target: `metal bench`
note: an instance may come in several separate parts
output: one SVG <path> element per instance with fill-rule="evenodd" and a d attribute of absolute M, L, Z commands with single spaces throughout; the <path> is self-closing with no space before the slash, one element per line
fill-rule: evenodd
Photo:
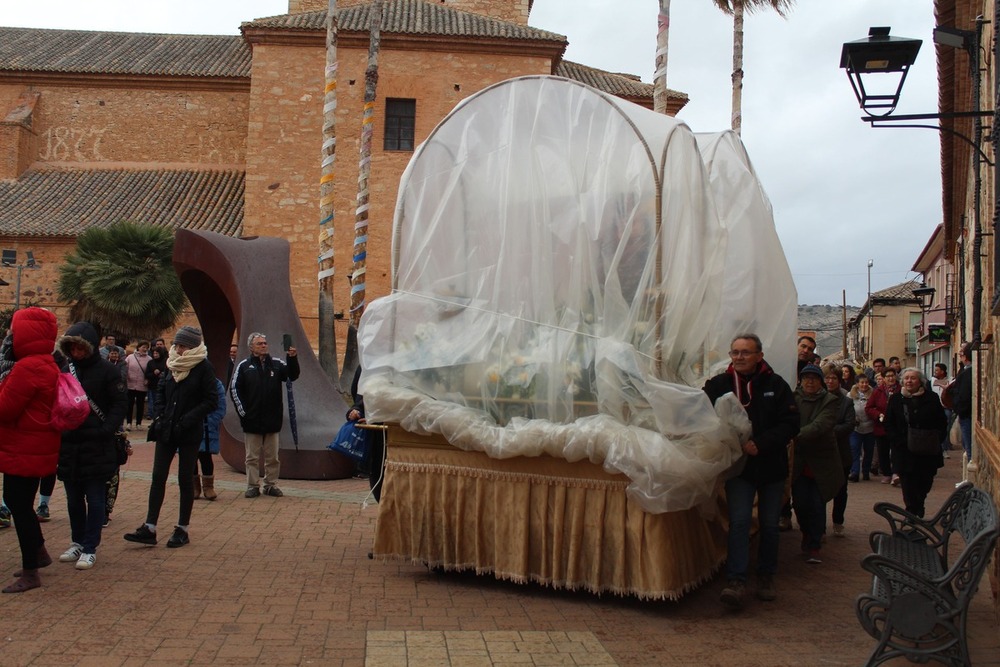
<path fill-rule="evenodd" d="M 874 531 L 869 538 L 873 552 L 862 560 L 862 567 L 873 574 L 872 591 L 857 596 L 856 611 L 862 626 L 878 642 L 866 665 L 873 666 L 901 656 L 915 662 L 925 663 L 932 659 L 947 665 L 970 665 L 966 635 L 968 607 L 995 546 L 998 534 L 997 511 L 989 495 L 967 482 L 959 486 L 933 518 L 923 520 L 890 503 L 877 503 L 873 510 L 889 521 L 889 532 Z M 949 563 L 949 546 L 957 534 L 965 545 L 953 563 Z"/>

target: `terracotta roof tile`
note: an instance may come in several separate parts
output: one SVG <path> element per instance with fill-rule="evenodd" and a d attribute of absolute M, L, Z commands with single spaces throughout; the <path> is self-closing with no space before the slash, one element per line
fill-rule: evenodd
<path fill-rule="evenodd" d="M 539 29 L 525 26 L 418 0 L 389 0 L 384 3 L 381 30 L 386 33 L 432 35 L 460 37 L 499 38 L 566 42 L 566 36 Z M 325 29 L 326 11 L 313 11 L 304 13 L 263 18 L 241 24 L 241 30 L 256 28 L 271 28 L 312 31 Z M 364 32 L 369 30 L 370 3 L 348 7 L 338 10 L 338 30 Z"/>
<path fill-rule="evenodd" d="M 93 226 L 104 227 L 124 220 L 167 227 L 211 231 L 238 237 L 242 230 L 245 172 L 236 170 L 39 169 L 26 172 L 17 180 L 0 181 L 0 234 L 12 236 L 75 236 Z"/>
<path fill-rule="evenodd" d="M 563 60 L 556 67 L 554 74 L 589 85 L 611 95 L 627 98 L 653 98 L 653 84 L 642 82 L 637 76 L 628 74 L 614 73 L 594 68 L 570 61 Z M 668 97 L 687 100 L 688 96 L 684 93 L 668 89 Z"/>
<path fill-rule="evenodd" d="M 250 77 L 251 50 L 241 36 L 170 35 L 160 34 L 82 31 L 0 27 L 0 71 L 16 71 L 214 77 Z"/>
<path fill-rule="evenodd" d="M 887 300 L 920 301 L 913 293 L 913 289 L 919 287 L 919 282 L 914 280 L 892 286 L 872 293 L 870 297 L 874 300 L 877 299 L 883 301 Z"/>

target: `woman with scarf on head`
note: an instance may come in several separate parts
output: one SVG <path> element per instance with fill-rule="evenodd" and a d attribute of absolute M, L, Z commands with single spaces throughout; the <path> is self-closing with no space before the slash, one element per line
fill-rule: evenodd
<path fill-rule="evenodd" d="M 4 588 L 2 593 L 19 593 L 41 586 L 38 570 L 51 564 L 52 560 L 45 547 L 42 532 L 34 511 L 34 497 L 38 490 L 40 478 L 51 474 L 55 469 L 59 453 L 60 434 L 50 426 L 52 407 L 56 401 L 59 370 L 52 355 L 57 333 L 56 317 L 46 309 L 31 307 L 16 311 L 12 319 L 11 330 L 0 348 L 0 470 L 3 474 L 3 498 L 13 517 L 21 554 L 21 570 L 15 574 L 16 581 Z"/>
<path fill-rule="evenodd" d="M 159 381 L 154 420 L 158 425 L 155 435 L 154 458 L 146 521 L 133 532 L 123 536 L 128 541 L 152 546 L 157 543 L 157 522 L 164 498 L 166 482 L 175 451 L 178 456 L 178 484 L 180 497 L 179 520 L 167 544 L 167 548 L 177 548 L 189 543 L 188 529 L 194 501 L 194 482 L 199 447 L 203 437 L 205 419 L 217 409 L 219 398 L 214 370 L 207 358 L 207 349 L 203 343 L 201 331 L 195 327 L 183 326 L 176 333 L 168 355 L 167 365 L 168 373 Z"/>
<path fill-rule="evenodd" d="M 80 322 L 70 326 L 59 342 L 59 350 L 66 359 L 67 370 L 76 376 L 87 395 L 92 411 L 77 429 L 63 433 L 57 473 L 65 488 L 71 532 L 71 545 L 59 558 L 60 562 L 76 562 L 76 569 L 91 569 L 96 562 L 96 552 L 108 514 L 109 482 L 114 479 L 113 490 L 116 498 L 118 465 L 115 436 L 124 419 L 127 403 L 126 387 L 118 368 L 101 356 L 99 346 L 100 339 L 95 328 L 89 322 Z"/>

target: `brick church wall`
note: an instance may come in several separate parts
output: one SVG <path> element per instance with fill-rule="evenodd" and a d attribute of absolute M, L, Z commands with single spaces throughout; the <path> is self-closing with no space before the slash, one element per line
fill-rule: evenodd
<path fill-rule="evenodd" d="M 529 0 L 426 0 L 431 4 L 439 4 L 457 10 L 485 15 L 501 20 L 524 25 L 528 25 L 529 5 Z M 329 5 L 328 0 L 289 0 L 288 13 L 293 14 L 327 10 Z M 337 0 L 338 9 L 354 5 L 365 4 L 372 0 Z"/>
<path fill-rule="evenodd" d="M 317 343 L 317 267 L 319 219 L 319 193 L 324 57 L 323 48 L 257 44 L 254 51 L 247 145 L 247 166 L 244 235 L 284 236 L 291 244 L 291 288 L 304 326 L 313 344 Z M 416 98 L 416 144 L 424 140 L 433 128 L 461 99 L 493 83 L 523 74 L 548 73 L 550 66 L 548 59 L 490 54 L 450 54 L 388 49 L 382 46 L 373 146 L 367 268 L 367 301 L 390 293 L 392 219 L 399 179 L 413 152 L 383 152 L 382 121 L 386 98 Z M 338 48 L 339 73 L 337 124 L 335 246 L 335 309 L 349 311 L 349 276 L 351 271 L 353 235 L 366 58 L 367 50 Z M 342 333 L 338 329 L 338 343 L 342 343 Z"/>
<path fill-rule="evenodd" d="M 52 86 L 43 83 L 31 87 L 42 96 L 32 121 L 32 128 L 36 135 L 37 151 L 32 159 L 40 162 L 81 163 L 121 162 L 136 163 L 180 163 L 214 165 L 244 163 L 246 152 L 245 142 L 249 93 L 245 91 L 168 90 L 122 87 Z M 0 109 L 9 108 L 26 87 L 22 85 L 0 85 Z"/>

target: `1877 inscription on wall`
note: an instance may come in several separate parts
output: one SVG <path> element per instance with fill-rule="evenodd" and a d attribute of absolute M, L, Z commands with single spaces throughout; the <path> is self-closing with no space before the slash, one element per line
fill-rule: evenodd
<path fill-rule="evenodd" d="M 100 161 L 104 159 L 100 151 L 102 138 L 107 128 L 90 128 L 80 129 L 63 126 L 49 128 L 40 136 L 39 159 L 43 161 L 79 161 L 83 162 Z"/>

